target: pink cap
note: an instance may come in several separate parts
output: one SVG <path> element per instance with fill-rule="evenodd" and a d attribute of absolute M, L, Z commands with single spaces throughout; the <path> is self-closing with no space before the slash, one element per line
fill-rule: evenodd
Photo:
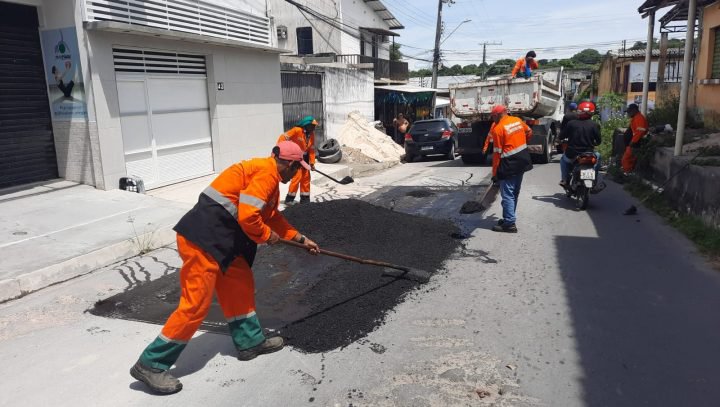
<path fill-rule="evenodd" d="M 304 161 L 303 156 L 303 152 L 301 148 L 295 143 L 291 141 L 282 141 L 277 144 L 280 150 L 278 158 L 289 161 L 299 161 L 305 169 L 310 170 L 311 168 L 308 163 Z"/>
<path fill-rule="evenodd" d="M 504 113 L 508 112 L 507 111 L 506 107 L 503 105 L 495 105 L 491 111 L 491 115 L 496 115 Z"/>

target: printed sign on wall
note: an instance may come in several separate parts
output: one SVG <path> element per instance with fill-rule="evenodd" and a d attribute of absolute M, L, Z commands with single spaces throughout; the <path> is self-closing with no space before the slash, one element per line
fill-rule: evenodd
<path fill-rule="evenodd" d="M 54 121 L 67 121 L 75 119 L 87 119 L 87 107 L 76 32 L 74 27 L 65 28 L 42 31 L 41 36 L 44 53 L 44 60 L 51 110 Z"/>

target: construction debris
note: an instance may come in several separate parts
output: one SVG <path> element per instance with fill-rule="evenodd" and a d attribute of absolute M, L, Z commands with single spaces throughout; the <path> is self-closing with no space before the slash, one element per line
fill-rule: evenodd
<path fill-rule="evenodd" d="M 351 112 L 348 116 L 348 118 L 340 133 L 336 138 L 343 148 L 343 152 L 348 147 L 358 150 L 363 155 L 377 162 L 399 162 L 404 152 L 404 148 L 397 144 L 386 134 L 378 130 L 358 112 Z"/>

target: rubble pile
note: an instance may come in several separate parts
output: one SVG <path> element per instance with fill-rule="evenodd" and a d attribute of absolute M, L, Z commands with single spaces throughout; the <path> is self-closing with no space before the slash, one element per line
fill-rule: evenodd
<path fill-rule="evenodd" d="M 377 162 L 399 162 L 404 153 L 404 149 L 393 141 L 389 136 L 378 130 L 358 112 L 351 112 L 339 135 L 336 138 L 341 145 L 344 152 L 346 147 L 358 150 L 363 155 Z"/>

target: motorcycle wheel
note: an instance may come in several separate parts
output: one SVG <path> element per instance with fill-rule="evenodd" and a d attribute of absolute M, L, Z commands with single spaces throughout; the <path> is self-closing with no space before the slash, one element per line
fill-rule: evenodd
<path fill-rule="evenodd" d="M 576 208 L 580 210 L 584 210 L 587 208 L 589 201 L 589 189 L 584 186 L 579 186 L 576 192 L 575 196 L 575 200 Z"/>

